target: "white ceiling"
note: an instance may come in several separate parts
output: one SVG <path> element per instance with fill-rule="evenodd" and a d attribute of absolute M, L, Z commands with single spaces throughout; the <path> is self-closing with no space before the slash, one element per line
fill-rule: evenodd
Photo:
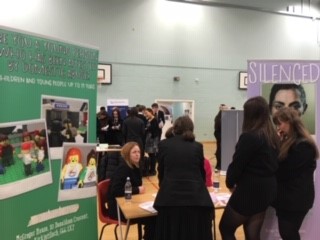
<path fill-rule="evenodd" d="M 182 2 L 213 6 L 231 7 L 238 8 L 242 8 L 255 10 L 262 11 L 275 12 L 286 11 L 291 5 L 290 9 L 292 12 L 294 8 L 294 14 L 309 15 L 310 12 L 317 12 L 316 16 L 320 16 L 320 0 L 168 0 L 171 1 Z M 301 11 L 302 8 L 302 13 Z"/>

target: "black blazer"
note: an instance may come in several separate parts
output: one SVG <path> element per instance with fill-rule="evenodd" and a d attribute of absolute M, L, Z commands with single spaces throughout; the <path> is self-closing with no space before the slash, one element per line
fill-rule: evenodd
<path fill-rule="evenodd" d="M 154 208 L 166 206 L 194 206 L 213 207 L 213 204 L 205 184 L 205 175 L 204 164 L 203 145 L 197 142 L 188 142 L 183 140 L 181 136 L 176 136 L 164 140 L 159 143 L 158 166 L 158 175 L 160 188 L 156 197 L 154 205 Z"/>
<path fill-rule="evenodd" d="M 139 188 L 142 184 L 142 177 L 139 168 L 135 167 L 131 168 L 123 160 L 121 163 L 114 172 L 111 178 L 111 181 L 107 195 L 108 208 L 108 212 L 111 218 L 117 219 L 117 208 L 116 197 L 120 197 L 124 196 L 124 188 L 126 181 L 127 177 L 130 177 L 131 182 L 132 186 L 132 194 L 139 194 Z M 123 221 L 125 219 L 122 213 L 121 212 L 121 217 Z"/>
<path fill-rule="evenodd" d="M 158 110 L 157 114 L 155 115 L 158 125 L 158 136 L 160 141 L 162 134 L 162 126 L 160 129 L 159 125 L 162 120 L 163 126 L 165 123 L 165 119 L 164 112 L 162 110 Z"/>
<path fill-rule="evenodd" d="M 162 110 L 158 110 L 157 115 L 157 121 L 159 124 L 162 120 L 163 124 L 165 124 L 165 119 L 164 112 Z"/>
<path fill-rule="evenodd" d="M 301 141 L 293 146 L 289 149 L 288 155 L 286 159 L 280 162 L 279 169 L 277 174 L 278 186 L 278 190 L 277 199 L 275 203 L 275 207 L 280 210 L 293 211 L 302 211 L 310 209 L 313 205 L 315 195 L 314 184 L 314 171 L 316 167 L 316 162 L 315 158 L 316 154 L 315 150 L 312 145 L 305 141 Z"/>
<path fill-rule="evenodd" d="M 123 121 L 122 130 L 122 131 L 124 138 L 125 143 L 129 142 L 130 141 L 134 141 L 138 143 L 141 149 L 143 149 L 143 145 L 145 133 L 145 126 L 142 120 L 139 118 L 135 116 L 133 117 L 128 117 Z"/>
<path fill-rule="evenodd" d="M 240 136 L 236 146 L 235 152 L 233 156 L 233 160 L 229 166 L 228 166 L 226 178 L 226 186 L 229 188 L 235 188 L 228 202 L 232 209 L 241 215 L 250 216 L 264 211 L 273 203 L 276 198 L 277 190 L 276 172 L 278 168 L 278 150 L 269 145 L 265 137 L 254 132 L 243 132 Z"/>

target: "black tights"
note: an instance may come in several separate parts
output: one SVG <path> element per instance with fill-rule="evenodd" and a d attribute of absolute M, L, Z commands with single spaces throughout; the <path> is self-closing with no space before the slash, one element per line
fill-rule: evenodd
<path fill-rule="evenodd" d="M 279 231 L 280 235 L 283 240 L 300 240 L 300 237 L 299 230 L 302 224 L 303 220 L 307 213 L 306 211 L 298 212 L 299 211 L 295 212 L 279 211 L 280 210 L 277 211 L 278 221 Z"/>
<path fill-rule="evenodd" d="M 234 210 L 228 205 L 227 205 L 221 218 L 221 220 L 219 226 L 220 231 L 222 239 L 225 240 L 236 240 L 235 236 L 235 232 L 237 228 L 241 225 L 243 225 L 246 240 L 259 240 L 260 238 L 260 231 L 264 220 L 265 212 L 266 211 L 250 216 L 244 216 L 238 213 Z"/>

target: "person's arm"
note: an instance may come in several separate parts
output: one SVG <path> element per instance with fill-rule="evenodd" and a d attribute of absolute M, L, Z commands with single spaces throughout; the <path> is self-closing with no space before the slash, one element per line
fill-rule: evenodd
<path fill-rule="evenodd" d="M 163 111 L 160 111 L 161 113 L 159 117 L 160 119 L 163 123 L 164 124 L 165 124 L 165 120 L 164 113 Z"/>
<path fill-rule="evenodd" d="M 212 168 L 211 164 L 209 160 L 205 158 L 204 161 L 204 167 L 206 175 L 206 185 L 207 187 L 211 187 L 213 185 L 212 176 Z"/>
<path fill-rule="evenodd" d="M 121 131 L 122 131 L 123 136 L 126 143 L 127 131 L 127 126 L 125 122 L 123 122 Z"/>
<path fill-rule="evenodd" d="M 146 133 L 145 125 L 142 120 L 140 119 L 142 123 L 141 125 L 141 136 L 145 136 L 145 133 Z M 143 139 L 143 141 L 146 139 Z M 145 138 L 143 137 L 143 138 Z"/>
<path fill-rule="evenodd" d="M 159 188 L 161 185 L 161 183 L 163 179 L 164 171 L 164 151 L 165 151 L 164 149 L 163 142 L 160 142 L 158 146 L 159 151 L 158 152 L 158 166 L 157 170 L 158 172 L 158 176 Z"/>
<path fill-rule="evenodd" d="M 229 166 L 228 165 L 226 180 L 226 186 L 230 189 L 234 188 L 237 184 L 242 174 L 246 167 L 248 162 L 252 159 L 254 153 L 254 149 L 256 149 L 256 144 L 258 139 L 251 134 L 245 133 L 240 136 L 240 137 L 236 145 L 236 147 L 235 152 L 233 156 L 233 160 Z"/>
<path fill-rule="evenodd" d="M 199 149 L 200 147 L 199 151 L 200 157 L 201 162 L 200 160 L 200 164 L 199 166 L 202 177 L 205 183 L 206 181 L 206 173 L 204 167 L 204 156 L 203 145 L 201 143 L 197 143 L 199 144 Z"/>

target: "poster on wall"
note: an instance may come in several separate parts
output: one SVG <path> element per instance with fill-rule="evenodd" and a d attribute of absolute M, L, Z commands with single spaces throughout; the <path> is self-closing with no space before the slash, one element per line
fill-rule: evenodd
<path fill-rule="evenodd" d="M 0 197 L 1 201 L 0 208 L 1 215 L 5 224 L 0 224 L 1 239 L 9 239 L 22 240 L 28 239 L 39 240 L 45 239 L 60 240 L 97 239 L 97 202 L 94 184 L 94 160 L 87 161 L 93 146 L 90 142 L 95 142 L 95 113 L 89 115 L 89 110 L 96 108 L 96 90 L 97 82 L 98 50 L 88 46 L 70 43 L 49 37 L 0 26 L 0 83 L 1 87 L 0 104 Z M 81 167 L 77 167 L 76 188 L 68 191 L 78 190 L 72 197 L 61 194 L 62 176 L 66 176 L 63 180 L 68 180 L 73 175 L 72 166 L 64 167 L 67 163 L 65 159 L 68 144 L 72 144 L 81 151 Z M 59 149 L 56 153 L 51 149 Z"/>
<path fill-rule="evenodd" d="M 320 61 L 304 61 L 294 60 L 290 61 L 286 60 L 252 60 L 248 62 L 248 97 L 263 95 L 268 101 L 271 112 L 275 111 L 280 108 L 285 106 L 293 108 L 299 112 L 303 122 L 318 143 L 320 142 L 319 128 L 320 110 L 320 105 L 315 104 L 319 98 L 320 82 Z M 308 213 L 304 220 L 299 232 L 302 240 L 317 239 L 320 234 L 320 230 L 318 226 L 318 217 L 320 213 L 320 192 L 316 190 L 320 188 L 319 167 L 315 171 L 314 178 L 315 190 L 315 200 L 312 208 Z M 269 208 L 267 212 L 261 234 L 262 240 L 269 240 L 280 239 L 278 228 L 277 218 L 273 208 Z M 296 94 L 286 95 L 284 93 L 289 91 Z"/>
<path fill-rule="evenodd" d="M 107 99 L 107 111 L 109 116 L 112 117 L 112 113 L 114 109 L 118 109 L 120 113 L 121 118 L 122 120 L 126 118 L 127 116 L 127 111 L 129 107 L 129 100 L 127 99 Z"/>

